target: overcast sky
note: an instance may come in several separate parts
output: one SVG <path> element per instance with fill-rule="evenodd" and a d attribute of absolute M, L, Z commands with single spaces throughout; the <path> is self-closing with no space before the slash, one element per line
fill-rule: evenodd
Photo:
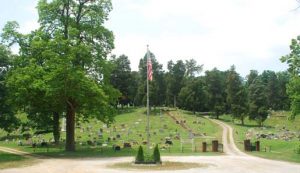
<path fill-rule="evenodd" d="M 287 66 L 279 61 L 279 58 L 289 52 L 289 48 L 290 40 L 300 34 L 300 10 L 295 10 L 299 4 L 294 0 L 113 0 L 113 10 L 110 15 L 110 19 L 105 25 L 114 32 L 115 38 L 115 48 L 112 53 L 117 55 L 124 54 L 130 58 L 132 70 L 137 70 L 139 59 L 143 57 L 146 52 L 146 45 L 149 44 L 151 50 L 155 55 L 159 62 L 166 66 L 168 60 L 190 59 L 195 58 L 199 64 L 204 64 L 204 69 L 208 70 L 216 67 L 221 70 L 228 70 L 233 63 L 238 71 L 244 77 L 252 68 L 261 71 L 266 69 L 278 71 L 285 70 Z M 37 20 L 38 16 L 35 8 L 37 0 L 9 0 L 1 2 L 0 11 L 0 29 L 9 20 L 15 20 L 19 22 L 21 26 L 21 32 L 26 33 L 33 29 L 38 27 Z"/>

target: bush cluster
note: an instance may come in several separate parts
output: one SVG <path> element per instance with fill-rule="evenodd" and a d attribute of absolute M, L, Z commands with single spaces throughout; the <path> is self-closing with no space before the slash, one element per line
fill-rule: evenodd
<path fill-rule="evenodd" d="M 152 156 L 146 155 L 144 155 L 144 152 L 142 146 L 139 146 L 138 152 L 136 157 L 135 159 L 135 163 L 138 164 L 144 164 L 151 163 L 160 164 L 161 162 L 160 152 L 157 144 L 154 149 L 153 154 Z"/>

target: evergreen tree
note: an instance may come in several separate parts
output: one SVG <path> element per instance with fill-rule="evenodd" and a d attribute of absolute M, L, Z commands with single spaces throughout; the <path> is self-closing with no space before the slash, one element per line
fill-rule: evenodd
<path fill-rule="evenodd" d="M 265 87 L 263 82 L 261 78 L 259 77 L 257 77 L 252 83 L 249 87 L 249 97 L 249 118 L 252 120 L 256 120 L 259 125 L 262 126 L 268 115 L 267 102 L 267 97 L 265 93 Z"/>
<path fill-rule="evenodd" d="M 247 111 L 247 98 L 246 91 L 242 83 L 242 80 L 238 73 L 235 71 L 235 67 L 233 65 L 229 71 L 226 82 L 227 104 L 228 104 L 230 108 L 230 112 L 231 112 L 233 117 L 241 120 L 242 125 L 244 125 L 244 118 L 246 117 Z"/>
<path fill-rule="evenodd" d="M 119 99 L 119 102 L 122 106 L 132 102 L 133 101 L 133 97 L 130 95 L 132 94 L 131 87 L 134 83 L 132 76 L 130 65 L 130 62 L 127 56 L 126 55 L 122 55 L 117 58 L 113 57 L 112 60 L 111 60 L 114 66 L 114 70 L 112 71 L 110 80 L 112 85 L 120 91 L 122 95 L 121 96 Z"/>
<path fill-rule="evenodd" d="M 144 156 L 144 154 L 142 146 L 139 146 L 138 152 L 135 160 L 136 163 L 143 163 L 145 161 Z"/>
<path fill-rule="evenodd" d="M 196 78 L 190 78 L 186 83 L 186 84 L 181 90 L 179 94 L 179 107 L 186 110 L 193 111 L 194 115 L 196 111 L 205 111 L 207 110 L 207 106 L 208 94 L 206 90 L 204 79 L 202 77 L 198 77 Z"/>
<path fill-rule="evenodd" d="M 214 69 L 210 71 L 206 71 L 205 82 L 207 87 L 208 95 L 208 100 L 209 110 L 213 111 L 217 119 L 220 117 L 218 116 L 225 112 L 226 108 L 226 98 L 225 87 L 226 73 L 220 71 L 215 68 Z"/>
<path fill-rule="evenodd" d="M 158 145 L 156 145 L 153 152 L 153 161 L 156 163 L 161 163 L 161 160 L 160 153 Z"/>

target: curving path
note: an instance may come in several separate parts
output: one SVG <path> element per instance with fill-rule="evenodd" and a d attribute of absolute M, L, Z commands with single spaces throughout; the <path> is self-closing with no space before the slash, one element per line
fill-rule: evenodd
<path fill-rule="evenodd" d="M 292 163 L 281 161 L 277 161 L 260 158 L 248 155 L 240 151 L 233 142 L 233 129 L 228 125 L 218 120 L 210 120 L 223 127 L 223 137 L 222 137 L 225 155 L 221 156 L 171 156 L 161 158 L 166 161 L 196 162 L 208 164 L 209 166 L 205 168 L 197 168 L 186 170 L 175 171 L 177 172 L 186 173 L 220 173 L 218 172 L 227 173 L 287 173 L 291 172 L 296 173 L 300 173 L 300 164 Z M 128 162 L 134 159 L 131 157 L 124 157 L 120 158 L 112 158 L 86 159 L 53 159 L 39 158 L 40 162 L 37 164 L 29 167 L 21 168 L 17 168 L 1 170 L 0 173 L 38 173 L 42 172 L 47 173 L 96 173 L 102 172 L 105 173 L 134 172 L 141 172 L 140 170 L 136 171 L 113 169 L 109 169 L 107 166 L 114 163 L 123 162 Z M 28 153 L 16 151 L 2 147 L 0 147 L 0 150 L 23 155 Z M 164 173 L 175 172 L 174 171 L 163 171 Z M 142 171 L 145 172 L 160 172 L 158 171 Z"/>

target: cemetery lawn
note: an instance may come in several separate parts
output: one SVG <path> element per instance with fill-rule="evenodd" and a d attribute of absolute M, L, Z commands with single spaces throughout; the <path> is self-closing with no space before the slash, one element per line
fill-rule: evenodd
<path fill-rule="evenodd" d="M 14 167 L 12 168 L 20 167 L 29 166 L 35 163 L 36 161 L 34 159 L 18 155 L 7 153 L 3 153 L 5 152 L 0 151 L 0 170 L 3 169 L 10 168 Z"/>
<path fill-rule="evenodd" d="M 136 109 L 127 109 L 115 117 L 115 122 L 108 127 L 100 121 L 94 119 L 82 120 L 76 125 L 76 152 L 65 152 L 63 143 L 58 146 L 51 145 L 47 148 L 43 147 L 32 148 L 24 138 L 22 137 L 24 133 L 30 133 L 33 141 L 37 142 L 43 139 L 48 142 L 52 137 L 52 132 L 46 132 L 39 135 L 35 134 L 36 131 L 32 130 L 19 134 L 17 131 L 12 133 L 8 139 L 5 132 L 0 131 L 0 146 L 13 148 L 31 153 L 58 158 L 65 157 L 69 158 L 96 157 L 108 157 L 131 156 L 135 156 L 139 145 L 143 146 L 145 150 L 147 145 L 142 143 L 147 141 L 146 134 L 146 108 L 140 108 Z M 151 146 L 158 144 L 162 155 L 219 155 L 223 153 L 215 153 L 211 152 L 211 140 L 217 140 L 221 141 L 222 129 L 218 125 L 203 117 L 194 115 L 189 112 L 180 110 L 162 111 L 158 108 L 150 115 Z M 208 142 L 208 152 L 203 153 L 201 150 L 202 142 Z M 114 145 L 120 146 L 122 150 L 118 151 L 112 150 Z M 168 138 L 172 141 L 173 145 L 169 145 L 165 144 L 166 138 Z M 132 148 L 124 148 L 124 142 L 132 144 Z M 181 146 L 180 138 L 185 140 L 185 142 L 182 149 Z M 193 149 L 191 141 L 190 137 L 194 137 L 194 144 Z M 18 140 L 22 140 L 23 146 L 18 146 Z M 65 139 L 65 132 L 61 132 L 61 138 Z M 103 130 L 102 134 L 99 138 L 99 132 L 101 128 Z M 111 141 L 107 141 L 109 137 Z"/>
<path fill-rule="evenodd" d="M 300 163 L 300 154 L 297 154 L 295 150 L 300 147 L 300 118 L 298 115 L 295 120 L 291 121 L 287 119 L 289 112 L 273 112 L 271 116 L 264 122 L 264 127 L 258 127 L 255 121 L 245 120 L 245 125 L 243 126 L 237 121 L 233 122 L 230 115 L 224 115 L 219 118 L 224 121 L 230 125 L 234 128 L 234 136 L 235 142 L 238 148 L 242 151 L 244 151 L 243 141 L 246 139 L 246 134 L 248 133 L 252 143 L 258 140 L 256 137 L 256 133 L 268 135 L 272 134 L 282 136 L 294 136 L 289 139 L 284 139 L 281 137 L 272 137 L 271 139 L 265 138 L 260 138 L 259 140 L 261 144 L 260 149 L 261 147 L 261 152 L 252 151 L 247 153 L 252 155 L 266 158 L 271 159 L 288 161 Z M 290 133 L 294 133 L 296 135 L 291 135 Z"/>

